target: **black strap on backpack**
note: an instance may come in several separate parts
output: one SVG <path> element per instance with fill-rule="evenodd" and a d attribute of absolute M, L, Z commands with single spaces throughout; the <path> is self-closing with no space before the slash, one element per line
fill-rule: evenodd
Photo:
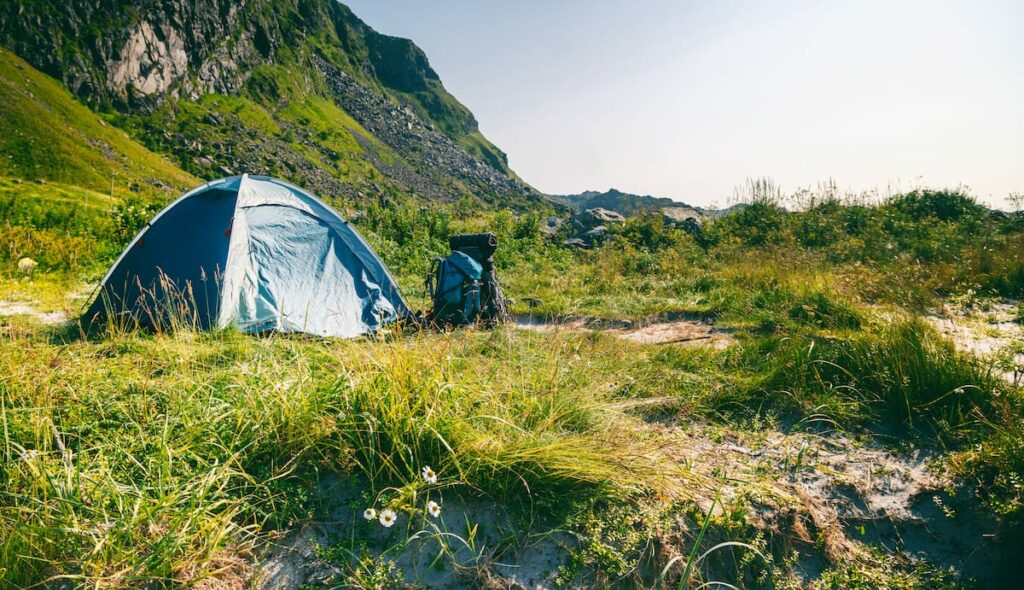
<path fill-rule="evenodd" d="M 425 279 L 424 284 L 426 290 L 431 300 L 432 304 L 436 306 L 437 302 L 438 273 L 440 266 L 444 259 L 440 257 L 435 257 L 431 263 L 430 269 Z"/>

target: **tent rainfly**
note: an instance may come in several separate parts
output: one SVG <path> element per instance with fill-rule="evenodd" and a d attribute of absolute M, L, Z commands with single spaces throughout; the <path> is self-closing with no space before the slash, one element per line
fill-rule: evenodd
<path fill-rule="evenodd" d="M 266 177 L 245 175 L 212 181 L 182 196 L 155 216 L 124 251 L 100 283 L 99 293 L 83 318 L 89 323 L 103 318 L 132 321 L 149 327 L 181 319 L 203 329 L 234 327 L 252 333 L 274 330 L 337 337 L 354 337 L 372 332 L 411 313 L 390 273 L 363 238 L 339 214 L 313 195 L 288 183 Z"/>

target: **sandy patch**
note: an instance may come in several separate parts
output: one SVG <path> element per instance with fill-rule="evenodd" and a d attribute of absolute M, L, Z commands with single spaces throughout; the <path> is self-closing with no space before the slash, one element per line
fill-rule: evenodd
<path fill-rule="evenodd" d="M 27 316 L 32 318 L 40 323 L 47 325 L 53 325 L 62 323 L 67 320 L 67 314 L 61 311 L 45 312 L 39 310 L 29 302 L 19 301 L 8 301 L 0 300 L 0 316 Z"/>
<path fill-rule="evenodd" d="M 598 331 L 607 333 L 623 339 L 642 344 L 655 345 L 673 344 L 703 346 L 709 346 L 716 349 L 723 349 L 735 343 L 730 330 L 719 328 L 705 319 L 685 318 L 652 318 L 636 323 L 624 320 L 611 320 L 587 317 L 543 318 L 532 316 L 518 316 L 515 323 L 520 328 L 544 333 Z"/>
<path fill-rule="evenodd" d="M 722 486 L 717 491 L 725 501 L 743 496 L 753 497 L 759 529 L 782 532 L 782 541 L 799 555 L 794 572 L 806 582 L 817 578 L 825 567 L 852 563 L 877 563 L 877 554 L 868 550 L 868 546 L 878 547 L 893 558 L 909 564 L 923 558 L 932 564 L 951 567 L 967 575 L 985 578 L 1001 557 L 993 539 L 994 521 L 974 504 L 949 493 L 951 482 L 931 467 L 937 453 L 918 449 L 897 453 L 873 443 L 866 443 L 842 434 L 783 433 L 775 431 L 745 434 L 729 433 L 713 427 L 651 424 L 667 442 L 663 452 L 695 473 L 711 476 Z"/>
<path fill-rule="evenodd" d="M 342 562 L 350 556 L 348 550 L 365 551 L 373 557 L 390 559 L 400 580 L 393 580 L 396 586 L 459 590 L 474 588 L 545 589 L 553 587 L 558 570 L 569 558 L 568 548 L 576 544 L 571 535 L 556 531 L 540 535 L 523 535 L 518 523 L 497 504 L 488 501 L 436 497 L 442 504 L 441 517 L 432 519 L 402 511 L 395 526 L 389 530 L 364 519 L 352 484 L 337 479 L 325 483 L 325 493 L 340 503 L 327 520 L 311 523 L 266 544 L 260 566 L 261 574 L 255 587 L 261 590 L 293 590 L 304 587 L 357 587 L 347 578 L 345 566 L 326 556 L 335 547 L 341 547 Z"/>
<path fill-rule="evenodd" d="M 958 350 L 971 353 L 986 361 L 996 363 L 996 371 L 1006 380 L 1011 383 L 1018 383 L 1024 371 L 1024 327 L 1017 322 L 1017 305 L 1009 303 L 996 303 L 983 308 L 966 308 L 949 304 L 944 305 L 941 309 L 927 315 L 925 319 L 942 334 L 951 340 Z"/>

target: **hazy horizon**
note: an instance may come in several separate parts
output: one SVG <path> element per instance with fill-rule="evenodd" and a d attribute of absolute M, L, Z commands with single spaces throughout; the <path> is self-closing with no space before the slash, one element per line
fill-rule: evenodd
<path fill-rule="evenodd" d="M 853 3 L 794 1 L 768 4 L 747 0 L 697 3 L 659 0 L 473 2 L 469 0 L 347 0 L 354 12 L 381 33 L 411 38 L 424 49 L 447 88 L 477 115 L 482 132 L 508 154 L 511 167 L 525 180 L 550 195 L 612 189 L 676 199 L 698 205 L 724 204 L 749 177 L 770 177 L 788 192 L 833 178 L 843 190 L 857 192 L 924 185 L 942 187 L 965 185 L 980 199 L 1001 206 L 1008 194 L 1024 190 L 1024 39 L 1015 28 L 1024 22 L 1024 3 L 1005 0 L 974 3 L 910 1 Z"/>

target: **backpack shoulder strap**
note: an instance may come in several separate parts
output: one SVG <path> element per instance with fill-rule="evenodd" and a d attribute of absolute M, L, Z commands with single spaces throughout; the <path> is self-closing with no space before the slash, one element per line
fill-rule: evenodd
<path fill-rule="evenodd" d="M 440 271 L 440 267 L 443 263 L 443 259 L 440 257 L 435 257 L 431 263 L 430 269 L 424 283 L 426 289 L 429 295 L 432 299 L 435 298 L 439 282 L 438 275 Z"/>

